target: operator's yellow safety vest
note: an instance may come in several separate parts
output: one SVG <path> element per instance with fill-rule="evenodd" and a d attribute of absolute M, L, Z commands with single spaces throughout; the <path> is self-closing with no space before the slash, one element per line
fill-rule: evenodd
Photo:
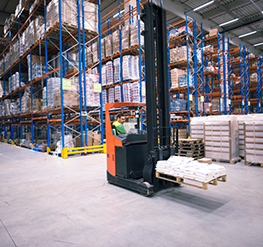
<path fill-rule="evenodd" d="M 121 123 L 117 122 L 119 121 L 114 121 L 116 122 L 113 122 L 113 125 L 117 128 Z M 117 133 L 118 134 L 120 134 L 117 130 L 116 128 Z"/>

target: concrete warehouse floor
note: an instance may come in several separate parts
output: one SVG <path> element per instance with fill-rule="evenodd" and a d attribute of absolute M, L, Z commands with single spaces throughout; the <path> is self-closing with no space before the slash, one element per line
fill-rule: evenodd
<path fill-rule="evenodd" d="M 94 154 L 84 157 L 70 158 L 66 160 L 41 153 L 34 153 L 22 148 L 0 143 L 0 247 L 18 247 L 42 246 L 46 247 L 89 246 L 173 246 L 201 247 L 230 246 L 263 246 L 263 191 L 262 187 L 263 175 L 263 168 L 246 166 L 242 163 L 232 164 L 222 164 L 227 168 L 228 178 L 226 183 L 219 182 L 218 186 L 210 185 L 207 191 L 185 186 L 163 190 L 148 198 L 136 193 L 107 183 L 106 178 L 106 154 Z"/>

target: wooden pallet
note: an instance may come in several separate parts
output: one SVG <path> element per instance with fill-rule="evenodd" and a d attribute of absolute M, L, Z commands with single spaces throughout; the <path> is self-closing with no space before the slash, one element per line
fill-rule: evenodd
<path fill-rule="evenodd" d="M 263 167 L 263 163 L 254 163 L 245 161 L 245 165 L 249 165 L 249 166 L 253 165 Z"/>
<path fill-rule="evenodd" d="M 238 158 L 229 160 L 219 159 L 212 159 L 213 161 L 218 162 L 227 163 L 234 164 L 241 161 L 241 158 Z"/>
<path fill-rule="evenodd" d="M 183 144 L 195 144 L 202 143 L 202 139 L 179 139 L 179 143 L 180 145 Z"/>
<path fill-rule="evenodd" d="M 224 175 L 219 177 L 215 179 L 213 179 L 206 183 L 187 178 L 178 177 L 170 175 L 164 174 L 165 173 L 156 172 L 156 177 L 160 179 L 166 180 L 172 182 L 180 184 L 182 184 L 193 187 L 206 190 L 208 189 L 208 184 L 214 185 L 214 186 L 218 185 L 218 181 L 222 182 L 226 182 L 227 175 Z M 185 180 L 187 181 L 189 182 L 185 182 Z"/>
<path fill-rule="evenodd" d="M 186 148 L 194 149 L 197 148 L 195 149 L 204 148 L 204 143 L 179 143 L 179 147 L 187 149 Z"/>
<path fill-rule="evenodd" d="M 200 154 L 204 154 L 204 151 L 202 150 L 185 150 L 179 149 L 178 153 L 181 154 L 190 154 L 195 155 L 196 153 L 196 155 Z"/>
<path fill-rule="evenodd" d="M 196 155 L 195 153 L 195 155 L 189 154 L 181 154 L 175 153 L 175 155 L 183 157 L 188 157 L 196 159 L 199 159 L 204 157 L 204 154 L 200 154 Z"/>

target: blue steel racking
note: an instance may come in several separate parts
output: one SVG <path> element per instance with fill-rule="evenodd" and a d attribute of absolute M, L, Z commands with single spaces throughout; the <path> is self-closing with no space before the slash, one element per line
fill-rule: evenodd
<path fill-rule="evenodd" d="M 171 81 L 170 68 L 186 68 L 187 86 L 185 87 L 171 88 L 170 91 L 171 97 L 179 99 L 180 97 L 179 92 L 184 94 L 183 98 L 187 100 L 187 111 L 171 112 L 173 114 L 180 115 L 184 119 L 171 120 L 172 127 L 181 127 L 183 123 L 188 125 L 188 133 L 190 138 L 190 118 L 193 116 L 197 116 L 204 115 L 204 97 L 202 93 L 204 93 L 204 76 L 203 43 L 203 32 L 202 23 L 199 28 L 196 22 L 196 20 L 186 15 L 186 19 L 172 25 L 168 25 L 168 31 L 174 27 L 178 28 L 185 24 L 185 33 L 177 37 L 169 38 L 168 42 L 169 62 L 169 73 L 170 85 L 171 87 Z M 170 58 L 170 48 L 174 46 L 179 48 L 181 44 L 186 46 L 186 60 L 181 62 L 171 63 Z M 186 115 L 188 117 L 185 119 Z"/>
<path fill-rule="evenodd" d="M 79 32 L 77 40 L 74 33 L 77 31 L 73 31 L 61 22 L 61 0 L 59 0 L 59 23 L 57 23 L 50 29 L 48 31 L 46 26 L 47 20 L 46 16 L 47 14 L 47 1 L 40 0 L 39 3 L 28 17 L 24 24 L 20 28 L 20 15 L 24 12 L 27 5 L 31 6 L 31 1 L 28 0 L 16 19 L 15 22 L 18 21 L 18 31 L 12 38 L 11 31 L 14 24 L 13 24 L 3 38 L 1 42 L 3 45 L 3 51 L 0 56 L 3 56 L 3 67 L 4 71 L 2 76 L 5 84 L 6 76 L 9 71 L 12 76 L 12 70 L 18 63 L 19 79 L 19 88 L 14 91 L 7 94 L 5 92 L 1 100 L 8 98 L 14 98 L 19 91 L 19 98 L 20 106 L 19 113 L 14 116 L 1 117 L 1 128 L 4 124 L 4 133 L 5 143 L 7 140 L 7 122 L 11 129 L 11 142 L 14 144 L 13 128 L 18 125 L 20 134 L 19 139 L 21 140 L 24 136 L 23 129 L 28 132 L 28 126 L 31 127 L 32 138 L 32 143 L 34 146 L 34 128 L 37 123 L 46 125 L 47 131 L 48 153 L 50 150 L 50 133 L 52 133 L 51 123 L 58 123 L 62 132 L 61 139 L 62 151 L 65 146 L 64 139 L 65 127 L 67 132 L 71 132 L 72 130 L 71 125 L 79 125 L 81 130 L 80 134 L 81 140 L 81 146 L 83 146 L 83 116 L 85 126 L 86 138 L 85 142 L 87 143 L 87 115 L 82 113 L 82 93 L 80 93 L 80 106 L 78 110 L 71 109 L 68 107 L 64 109 L 65 105 L 63 101 L 63 83 L 65 72 L 63 68 L 66 60 L 68 65 L 68 41 L 74 39 L 78 44 L 78 49 L 74 52 L 77 52 L 79 56 L 79 84 L 80 92 L 82 89 L 82 79 L 81 74 L 84 73 L 84 81 L 85 79 L 85 40 L 86 32 L 84 27 L 85 23 L 85 18 L 82 14 L 82 28 L 80 25 L 81 20 L 80 19 L 81 7 L 84 14 L 84 9 L 85 1 L 77 0 L 77 7 L 78 25 L 75 29 Z M 12 44 L 18 39 L 19 43 L 18 49 L 20 53 L 20 35 L 33 16 L 37 9 L 42 6 L 44 7 L 44 36 L 39 40 L 14 63 L 9 69 L 5 70 L 5 53 Z M 49 109 L 36 114 L 32 111 L 33 97 L 33 84 L 45 78 L 45 84 L 48 85 L 48 75 L 60 70 L 61 109 Z M 45 75 L 39 78 L 32 80 L 32 53 L 37 46 L 40 45 L 44 40 L 45 54 Z M 30 76 L 28 84 L 22 87 L 21 84 L 21 61 L 29 54 L 30 58 Z M 29 114 L 22 114 L 21 107 L 21 102 L 22 90 L 29 86 L 30 88 L 30 98 L 31 110 Z M 55 49 L 59 45 L 60 66 L 52 71 L 48 71 L 48 60 Z M 59 30 L 59 44 L 55 45 L 54 42 L 49 41 L 49 34 L 53 33 L 58 28 Z M 98 28 L 99 34 L 97 35 L 100 44 L 101 37 L 100 18 L 100 1 L 98 1 L 98 13 L 99 19 Z M 101 133 L 101 142 L 103 145 L 103 117 L 101 112 L 100 117 L 100 122 L 98 121 Z M 87 113 L 85 82 L 84 82 L 84 113 Z M 10 41 L 5 48 L 4 42 L 7 38 L 8 34 L 10 34 Z M 46 90 L 46 105 L 48 109 L 48 90 Z M 19 120 L 16 124 L 12 123 L 14 118 L 18 118 Z M 93 33 L 89 33 L 89 39 L 96 35 Z M 102 98 L 100 94 L 100 104 L 102 107 Z M 53 48 L 47 47 L 53 44 Z M 99 81 L 101 85 L 101 75 Z M 80 120 L 76 121 L 78 116 Z M 73 115 L 72 119 L 69 118 Z M 56 118 L 53 117 L 55 114 Z M 65 39 L 65 34 L 67 35 Z M 65 44 L 67 48 L 65 49 Z"/>

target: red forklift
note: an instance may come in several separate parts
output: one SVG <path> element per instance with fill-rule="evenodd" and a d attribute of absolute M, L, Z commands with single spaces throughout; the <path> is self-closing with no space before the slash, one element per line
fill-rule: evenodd
<path fill-rule="evenodd" d="M 166 13 L 164 9 L 152 3 L 146 3 L 142 10 L 141 19 L 144 23 L 144 31 L 141 33 L 144 35 L 145 53 L 146 111 L 147 133 L 139 130 L 139 121 L 137 121 L 137 133 L 121 135 L 116 135 L 113 131 L 110 115 L 110 110 L 114 108 L 131 108 L 140 111 L 141 107 L 145 107 L 144 103 L 124 103 L 119 102 L 106 104 L 106 134 L 107 156 L 107 182 L 139 192 L 144 195 L 148 196 L 153 194 L 162 184 L 168 182 L 156 178 L 155 173 L 156 164 L 158 160 L 166 160 L 171 156 L 170 133 L 169 102 L 168 69 L 167 34 Z"/>

